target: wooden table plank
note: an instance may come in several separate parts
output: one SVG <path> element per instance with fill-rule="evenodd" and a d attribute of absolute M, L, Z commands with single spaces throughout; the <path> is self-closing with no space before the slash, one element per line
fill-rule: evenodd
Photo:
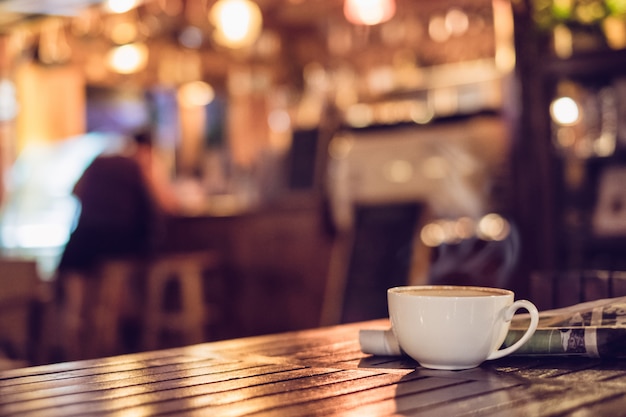
<path fill-rule="evenodd" d="M 15 375 L 16 370 L 12 370 L 11 375 L 4 378 L 0 382 L 0 393 L 5 389 L 10 388 L 14 388 L 19 385 L 28 384 L 35 382 L 53 381 L 57 382 L 82 376 L 87 376 L 92 377 L 98 375 L 103 375 L 112 374 L 118 372 L 145 372 L 147 369 L 172 368 L 173 364 L 192 363 L 200 361 L 197 357 L 186 357 L 178 355 L 155 361 L 147 360 L 127 360 L 117 361 L 116 358 L 104 358 L 102 363 L 98 366 L 90 366 L 90 363 L 76 362 L 71 364 L 72 368 L 61 367 L 58 371 L 55 365 L 51 365 L 43 367 L 36 367 L 38 372 L 34 371 L 33 368 L 25 368 L 23 376 Z"/>
<path fill-rule="evenodd" d="M 250 415 L 260 416 L 309 415 L 333 415 L 349 413 L 353 409 L 363 410 L 370 406 L 369 411 L 360 415 L 378 415 L 375 413 L 368 412 L 374 409 L 378 412 L 382 411 L 378 406 L 385 403 L 386 412 L 395 410 L 395 406 L 389 407 L 389 403 L 395 401 L 398 388 L 398 384 L 411 385 L 405 389 L 410 389 L 414 392 L 426 392 L 450 386 L 455 386 L 464 382 L 445 378 L 433 378 L 420 376 L 414 372 L 406 376 L 403 376 L 397 384 L 387 385 L 382 385 L 357 391 L 349 395 L 344 395 L 340 397 L 334 396 L 314 401 L 307 401 L 291 405 L 277 407 L 271 410 L 256 412 Z M 377 407 L 372 407 L 373 403 Z"/>
<path fill-rule="evenodd" d="M 609 397 L 604 399 L 600 402 L 588 405 L 585 409 L 579 410 L 574 410 L 571 412 L 571 416 L 576 417 L 581 417 L 612 416 L 612 417 L 625 415 L 626 393 L 621 392 L 615 394 L 613 397 Z"/>
<path fill-rule="evenodd" d="M 225 369 L 235 369 L 245 367 L 254 367 L 268 366 L 268 364 L 261 364 L 245 363 L 234 361 L 226 361 L 216 362 L 215 360 L 197 361 L 191 362 L 185 362 L 178 364 L 165 365 L 156 367 L 151 366 L 125 370 L 121 369 L 110 369 L 106 372 L 90 374 L 84 372 L 71 374 L 64 372 L 59 374 L 59 378 L 38 381 L 29 376 L 29 383 L 22 383 L 11 386 L 0 387 L 0 404 L 6 401 L 7 396 L 19 396 L 20 393 L 33 394 L 41 390 L 57 389 L 61 390 L 66 387 L 86 387 L 87 384 L 105 386 L 116 382 L 123 385 L 137 384 L 156 379 L 163 380 L 180 378 L 182 376 L 192 376 L 204 372 L 208 369 L 215 373 Z"/>
<path fill-rule="evenodd" d="M 436 405 L 427 409 L 419 408 L 413 412 L 403 412 L 404 415 L 417 415 L 427 417 L 431 416 L 435 417 L 442 416 L 472 416 L 479 415 L 483 416 L 495 413 L 510 417 L 519 415 L 521 417 L 529 417 L 529 414 L 515 414 L 512 410 L 514 406 L 536 400 L 536 394 L 526 387 L 516 387 L 513 389 L 505 389 L 488 392 L 480 395 L 462 398 L 452 402 L 448 401 Z M 563 391 L 559 391 L 556 395 L 561 395 Z"/>
<path fill-rule="evenodd" d="M 529 388 L 536 393 L 532 401 L 524 402 L 506 410 L 499 411 L 496 415 L 555 416 L 580 411 L 584 408 L 616 397 L 623 394 L 620 389 L 613 388 L 586 386 L 585 384 L 556 387 L 552 385 L 540 384 L 534 384 Z"/>
<path fill-rule="evenodd" d="M 274 381 L 287 381 L 307 375 L 315 374 L 326 375 L 333 371 L 302 369 L 294 370 L 277 365 L 266 367 L 261 371 L 257 368 L 248 368 L 225 373 L 202 375 L 195 377 L 187 377 L 164 381 L 157 380 L 143 384 L 126 386 L 108 389 L 98 389 L 60 396 L 49 397 L 44 401 L 37 403 L 32 401 L 27 404 L 40 406 L 28 411 L 37 411 L 50 406 L 49 398 L 54 398 L 54 409 L 49 415 L 64 415 L 90 413 L 120 408 L 128 404 L 134 405 L 143 401 L 148 402 L 158 402 L 172 398 L 185 397 L 210 393 L 220 393 L 229 389 L 233 383 L 244 384 L 252 387 Z"/>
<path fill-rule="evenodd" d="M 213 416 L 235 416 L 248 415 L 261 412 L 275 411 L 282 415 L 289 415 L 282 412 L 283 408 L 290 407 L 295 410 L 293 415 L 305 415 L 307 410 L 306 405 L 317 404 L 321 401 L 328 399 L 334 400 L 365 390 L 381 386 L 391 386 L 399 381 L 402 377 L 396 374 L 378 374 L 320 385 L 315 383 L 311 384 L 312 381 L 303 381 L 303 385 L 294 389 L 290 386 L 288 391 L 282 391 L 260 397 L 246 399 L 235 404 L 217 407 L 207 404 L 195 404 L 209 406 L 211 409 L 201 408 L 196 409 L 191 413 L 185 415 L 192 416 L 205 416 L 209 413 Z M 316 415 L 328 415 L 315 412 Z"/>
<path fill-rule="evenodd" d="M 367 415 L 378 416 L 395 414 L 406 415 L 422 415 L 451 416 L 459 414 L 458 404 L 463 401 L 472 400 L 503 390 L 481 381 L 459 381 L 450 384 L 434 391 L 419 392 L 421 391 L 412 392 L 411 387 L 400 386 L 396 391 L 394 397 L 380 402 L 360 406 L 350 410 L 341 410 L 341 416 L 363 416 Z"/>
<path fill-rule="evenodd" d="M 358 341 L 359 328 L 388 327 L 388 321 L 382 320 L 273 335 L 267 335 L 115 357 L 57 364 L 0 372 L 0 417 L 57 416 L 224 416 L 360 416 L 408 415 L 431 416 L 475 415 L 532 416 L 563 415 L 588 416 L 626 414 L 626 362 L 579 358 L 508 357 L 500 360 L 487 362 L 480 367 L 462 371 L 441 371 L 424 369 L 408 357 L 376 357 L 361 353 Z"/>
<path fill-rule="evenodd" d="M 216 383 L 237 379 L 249 378 L 253 376 L 258 379 L 268 375 L 273 377 L 290 369 L 286 369 L 284 365 L 268 365 L 254 366 L 239 363 L 235 366 L 217 366 L 209 369 L 203 368 L 194 369 L 190 372 L 186 371 L 124 379 L 117 379 L 105 382 L 84 380 L 73 385 L 68 385 L 61 387 L 50 387 L 27 393 L 11 395 L 10 403 L 3 404 L 2 409 L 9 412 L 25 411 L 35 409 L 44 408 L 49 404 L 51 398 L 55 398 L 55 407 L 67 404 L 76 404 L 82 401 L 113 400 L 139 394 L 143 394 L 173 389 L 183 389 L 197 385 Z M 313 371 L 306 369 L 305 374 L 328 371 L 317 369 Z"/>

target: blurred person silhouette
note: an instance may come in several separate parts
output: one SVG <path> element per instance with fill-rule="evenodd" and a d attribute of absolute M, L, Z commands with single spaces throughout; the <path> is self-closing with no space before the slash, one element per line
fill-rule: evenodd
<path fill-rule="evenodd" d="M 77 334 L 87 310 L 94 301 L 87 289 L 97 278 L 98 268 L 107 260 L 131 260 L 141 259 L 158 250 L 164 239 L 164 227 L 167 216 L 175 213 L 178 207 L 176 199 L 165 178 L 164 170 L 155 165 L 151 131 L 142 130 L 134 133 L 125 150 L 117 153 L 104 153 L 95 158 L 85 170 L 75 185 L 73 193 L 80 203 L 80 210 L 75 227 L 61 256 L 57 270 L 55 295 L 62 312 L 64 324 L 68 334 Z M 81 343 L 67 339 L 64 344 Z"/>

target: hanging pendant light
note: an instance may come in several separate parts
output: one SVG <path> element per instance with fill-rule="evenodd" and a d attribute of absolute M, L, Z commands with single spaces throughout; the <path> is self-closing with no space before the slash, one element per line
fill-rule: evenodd
<path fill-rule="evenodd" d="M 262 24 L 262 16 L 261 11 L 254 1 L 246 0 L 218 0 L 213 6 L 209 13 L 209 19 L 215 27 L 214 40 L 220 45 L 235 49 L 252 45 L 261 32 Z"/>
<path fill-rule="evenodd" d="M 351 23 L 359 25 L 376 25 L 388 21 L 395 15 L 396 9 L 396 5 L 395 0 L 345 0 L 343 9 L 345 18 Z"/>

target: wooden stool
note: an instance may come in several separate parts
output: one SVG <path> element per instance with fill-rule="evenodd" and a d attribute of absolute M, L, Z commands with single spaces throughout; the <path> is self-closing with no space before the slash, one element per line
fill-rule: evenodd
<path fill-rule="evenodd" d="M 121 339 L 120 323 L 124 318 L 133 314 L 130 309 L 138 305 L 138 296 L 134 290 L 137 280 L 141 278 L 143 263 L 138 260 L 120 260 L 108 260 L 100 266 L 97 289 L 97 294 L 94 301 L 92 317 L 93 335 L 90 339 L 90 356 L 95 357 L 109 356 L 126 352 Z"/>
<path fill-rule="evenodd" d="M 61 356 L 60 360 L 67 361 L 83 359 L 87 358 L 89 354 L 88 349 L 85 345 L 85 340 L 87 340 L 86 329 L 90 328 L 89 315 L 89 310 L 86 306 L 93 305 L 92 299 L 93 289 L 93 280 L 77 272 L 69 272 L 57 278 L 62 289 L 62 302 L 58 303 L 57 318 L 59 322 L 56 327 L 60 330 L 54 335 L 57 339 L 58 346 Z"/>
<path fill-rule="evenodd" d="M 163 342 L 163 336 L 175 334 L 177 345 L 183 345 L 199 343 L 205 341 L 205 328 L 208 310 L 204 300 L 203 275 L 205 270 L 217 267 L 220 261 L 216 254 L 208 252 L 195 253 L 167 254 L 149 262 L 146 268 L 146 300 L 144 326 L 143 349 L 152 350 L 169 346 Z"/>
<path fill-rule="evenodd" d="M 62 348 L 65 360 L 76 360 L 115 355 L 126 352 L 121 342 L 119 325 L 122 318 L 127 311 L 129 305 L 136 305 L 137 301 L 131 291 L 135 276 L 141 273 L 141 262 L 133 260 L 118 260 L 108 260 L 101 263 L 91 275 L 69 274 L 64 277 L 64 288 L 65 300 L 61 309 L 61 316 L 63 332 L 62 339 Z"/>
<path fill-rule="evenodd" d="M 42 282 L 38 273 L 35 261 L 12 258 L 1 258 L 0 263 L 0 368 L 9 368 L 31 366 L 39 359 L 39 351 L 38 346 L 41 341 L 41 318 L 37 313 L 37 307 L 41 307 L 43 303 L 41 291 Z"/>

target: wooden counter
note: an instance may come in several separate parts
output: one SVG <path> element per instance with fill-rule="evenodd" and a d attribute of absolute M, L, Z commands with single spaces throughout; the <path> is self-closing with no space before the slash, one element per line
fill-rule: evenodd
<path fill-rule="evenodd" d="M 332 237 L 325 228 L 323 214 L 318 204 L 305 206 L 269 208 L 254 212 L 222 217 L 202 216 L 179 217 L 172 220 L 168 228 L 168 251 L 179 251 L 214 250 L 221 253 L 226 262 L 225 280 L 232 302 L 237 304 L 238 317 L 231 317 L 232 325 L 238 329 L 230 335 L 253 335 L 314 327 L 319 325 L 325 288 L 327 283 Z"/>

